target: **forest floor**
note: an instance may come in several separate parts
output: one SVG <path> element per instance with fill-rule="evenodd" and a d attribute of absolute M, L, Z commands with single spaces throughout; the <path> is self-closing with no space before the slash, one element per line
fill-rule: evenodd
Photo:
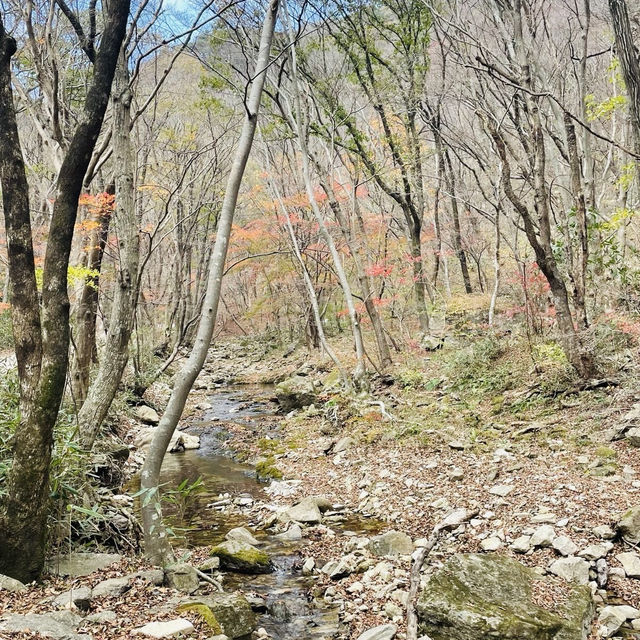
<path fill-rule="evenodd" d="M 539 343 L 533 350 L 519 338 L 479 333 L 443 343 L 442 348 L 427 352 L 417 346 L 395 357 L 396 361 L 384 375 L 373 374 L 371 394 L 339 394 L 331 363 L 317 352 L 300 347 L 286 352 L 249 339 L 224 341 L 212 348 L 204 376 L 218 384 L 248 385 L 270 385 L 297 373 L 318 382 L 318 399 L 313 405 L 265 421 L 265 428 L 230 421 L 225 427 L 234 435 L 229 445 L 251 464 L 263 462 L 284 482 L 294 480 L 287 495 L 272 493 L 269 500 L 252 506 L 252 521 L 267 520 L 275 508 L 288 506 L 306 496 L 321 495 L 364 519 L 381 521 L 383 527 L 408 533 L 414 540 L 428 538 L 434 526 L 450 509 L 463 507 L 475 515 L 471 523 L 441 540 L 424 567 L 430 573 L 454 553 L 495 549 L 531 566 L 546 569 L 560 556 L 552 547 L 538 547 L 517 554 L 511 544 L 548 523 L 556 535 L 569 537 L 579 551 L 603 543 L 600 526 L 614 526 L 623 511 L 640 504 L 640 451 L 625 440 L 610 442 L 609 434 L 640 406 L 640 385 L 633 348 L 616 352 L 616 367 L 609 366 L 609 375 L 585 384 L 575 380 L 551 343 Z M 316 591 L 340 606 L 348 638 L 357 638 L 364 630 L 394 621 L 402 638 L 404 624 L 402 612 L 409 578 L 409 557 L 388 559 L 389 585 L 354 573 L 336 582 L 319 573 Z M 168 617 L 157 607 L 172 596 L 172 589 L 136 579 L 127 594 L 97 604 L 97 609 L 116 609 L 119 620 L 83 628 L 98 640 L 125 638 L 148 619 L 150 609 L 161 611 L 153 619 Z M 105 578 L 130 574 L 145 568 L 143 561 L 132 556 L 103 571 L 81 579 L 50 577 L 19 595 L 0 590 L 0 613 L 39 613 L 49 609 L 55 594 L 84 585 L 93 586 Z M 606 589 L 595 594 L 598 605 L 627 603 L 640 609 L 640 580 L 625 577 L 616 555 L 630 549 L 626 543 L 615 540 L 605 554 L 611 571 Z M 352 545 L 348 536 L 337 535 L 329 523 L 307 529 L 303 541 L 305 557 L 314 557 L 316 566 L 345 557 Z M 211 396 L 211 388 L 202 387 L 191 395 L 188 416 L 198 417 L 197 406 Z M 198 617 L 185 614 L 197 626 L 194 637 L 203 640 L 211 635 Z M 349 367 L 354 363 L 347 340 L 340 350 Z M 0 634 L 1 638 L 36 638 L 38 635 Z M 190 552 L 193 559 L 206 557 L 205 549 Z M 332 451 L 341 439 L 340 453 Z"/>

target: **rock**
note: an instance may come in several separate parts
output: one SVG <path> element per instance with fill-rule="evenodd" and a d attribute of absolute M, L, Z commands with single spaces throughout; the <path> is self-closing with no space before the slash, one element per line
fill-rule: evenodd
<path fill-rule="evenodd" d="M 397 631 L 397 627 L 392 624 L 386 624 L 368 630 L 359 636 L 357 640 L 392 640 L 395 638 Z"/>
<path fill-rule="evenodd" d="M 627 577 L 634 578 L 640 578 L 640 557 L 637 553 L 631 552 L 624 552 L 626 553 L 617 554 L 616 558 L 621 564 Z"/>
<path fill-rule="evenodd" d="M 306 377 L 298 376 L 294 376 L 277 384 L 275 390 L 275 396 L 283 411 L 288 412 L 295 409 L 300 409 L 315 403 L 318 399 L 317 391 L 312 380 Z"/>
<path fill-rule="evenodd" d="M 68 555 L 60 555 L 52 557 L 47 563 L 47 570 L 54 575 L 74 577 L 81 577 L 89 575 L 94 572 L 105 568 L 121 560 L 122 556 L 118 554 L 88 553 L 72 553 Z"/>
<path fill-rule="evenodd" d="M 582 558 L 574 556 L 559 559 L 552 563 L 548 570 L 553 574 L 570 582 L 575 582 L 581 585 L 586 585 L 589 581 L 589 562 Z"/>
<path fill-rule="evenodd" d="M 195 631 L 194 627 L 190 621 L 182 618 L 172 620 L 152 622 L 145 625 L 135 630 L 135 633 L 155 638 L 165 638 L 185 635 L 189 635 Z"/>
<path fill-rule="evenodd" d="M 625 436 L 630 445 L 634 447 L 640 447 L 640 428 L 634 427 L 627 431 Z"/>
<path fill-rule="evenodd" d="M 4 590 L 11 592 L 23 592 L 27 590 L 27 587 L 21 582 L 11 577 L 0 574 L 0 591 Z"/>
<path fill-rule="evenodd" d="M 248 636 L 255 628 L 256 620 L 250 604 L 247 599 L 240 595 L 225 593 L 215 593 L 184 601 L 181 607 L 186 607 L 190 605 L 203 605 L 209 608 L 222 629 L 222 633 L 232 639 Z"/>
<path fill-rule="evenodd" d="M 254 574 L 270 573 L 274 569 L 268 554 L 251 545 L 233 540 L 229 540 L 219 545 L 215 546 L 211 549 L 211 555 L 220 558 L 220 566 L 225 569 L 241 573 Z"/>
<path fill-rule="evenodd" d="M 328 562 L 320 570 L 334 580 L 339 580 L 348 576 L 354 572 L 354 565 L 350 558 L 345 557 L 339 560 L 332 560 Z"/>
<path fill-rule="evenodd" d="M 613 543 L 608 542 L 601 543 L 590 545 L 581 551 L 578 555 L 587 559 L 591 561 L 595 561 L 605 557 L 610 552 L 613 547 Z"/>
<path fill-rule="evenodd" d="M 640 506 L 635 506 L 630 509 L 621 517 L 616 526 L 618 533 L 628 542 L 633 545 L 640 543 Z"/>
<path fill-rule="evenodd" d="M 454 450 L 462 451 L 466 448 L 465 444 L 459 441 L 450 441 L 448 444 L 449 447 Z"/>
<path fill-rule="evenodd" d="M 183 450 L 200 449 L 200 438 L 196 435 L 175 430 L 167 448 L 168 452 L 179 449 Z M 134 445 L 139 449 L 143 449 L 149 445 L 155 432 L 152 427 L 147 429 L 140 429 L 134 441 Z"/>
<path fill-rule="evenodd" d="M 314 558 L 307 558 L 303 564 L 302 569 L 302 575 L 305 576 L 311 576 L 315 567 L 315 562 Z"/>
<path fill-rule="evenodd" d="M 535 530 L 531 537 L 531 545 L 534 547 L 548 547 L 552 546 L 553 541 L 556 537 L 555 530 L 549 525 L 542 525 Z"/>
<path fill-rule="evenodd" d="M 495 554 L 457 554 L 449 559 L 441 570 L 430 578 L 418 601 L 419 631 L 434 640 L 543 640 L 585 640 L 593 611 L 590 589 L 584 586 L 570 586 L 567 603 L 561 606 L 557 612 L 545 610 L 534 603 L 534 585 L 542 579 L 537 572 L 508 557 Z"/>
<path fill-rule="evenodd" d="M 107 579 L 101 582 L 92 589 L 92 597 L 95 598 L 106 596 L 107 597 L 119 597 L 130 588 L 130 581 L 128 577 L 123 577 L 121 578 L 115 578 Z"/>
<path fill-rule="evenodd" d="M 381 557 L 386 556 L 390 556 L 409 555 L 413 553 L 413 543 L 410 537 L 405 533 L 392 530 L 371 539 L 368 546 L 371 553 L 375 556 Z"/>
<path fill-rule="evenodd" d="M 607 606 L 602 609 L 598 618 L 598 636 L 606 638 L 613 636 L 626 621 L 628 619 L 633 619 L 640 616 L 640 611 L 632 607 L 631 606 Z"/>
<path fill-rule="evenodd" d="M 442 348 L 444 343 L 444 338 L 437 336 L 426 334 L 422 338 L 420 344 L 421 348 L 427 351 L 435 351 Z"/>
<path fill-rule="evenodd" d="M 490 536 L 480 542 L 480 546 L 483 551 L 488 552 L 495 552 L 503 546 L 502 540 L 496 536 Z"/>
<path fill-rule="evenodd" d="M 293 522 L 284 533 L 276 534 L 275 537 L 282 540 L 289 541 L 296 541 L 302 539 L 302 529 L 299 524 Z"/>
<path fill-rule="evenodd" d="M 37 633 L 47 638 L 52 638 L 55 640 L 91 640 L 91 636 L 87 634 L 75 634 L 75 626 L 70 626 L 67 622 L 56 620 L 53 614 L 49 615 L 37 614 L 11 614 L 4 620 L 0 622 L 0 631 L 4 631 L 12 634 L 17 633 L 22 633 L 32 635 Z M 0 633 L 0 638 L 4 635 Z"/>
<path fill-rule="evenodd" d="M 190 565 L 186 563 L 177 563 L 167 567 L 165 570 L 166 579 L 168 586 L 184 593 L 193 594 L 199 587 L 199 579 L 196 570 Z"/>
<path fill-rule="evenodd" d="M 451 470 L 451 471 L 448 475 L 449 479 L 453 481 L 459 481 L 463 480 L 465 476 L 464 471 L 463 469 L 456 467 Z"/>
<path fill-rule="evenodd" d="M 115 611 L 109 610 L 104 610 L 90 615 L 83 619 L 87 622 L 98 624 L 103 624 L 113 622 L 117 619 L 117 615 Z"/>
<path fill-rule="evenodd" d="M 322 520 L 322 510 L 320 504 L 323 508 L 326 504 L 323 498 L 313 497 L 307 497 L 288 509 L 283 514 L 285 520 L 290 521 L 292 520 L 298 522 L 310 524 L 319 524 Z M 331 508 L 329 504 L 327 508 Z"/>
<path fill-rule="evenodd" d="M 159 586 L 163 585 L 165 576 L 163 569 L 150 569 L 148 570 L 143 570 L 131 575 L 132 578 L 139 578 L 155 586 Z"/>
<path fill-rule="evenodd" d="M 531 543 L 531 536 L 526 535 L 522 535 L 515 540 L 511 545 L 512 550 L 517 553 L 524 554 L 528 552 L 532 548 Z"/>
<path fill-rule="evenodd" d="M 138 420 L 146 424 L 155 425 L 159 424 L 160 418 L 157 412 L 152 408 L 146 405 L 140 405 L 135 408 L 134 413 L 134 417 Z"/>
<path fill-rule="evenodd" d="M 340 453 L 347 450 L 357 443 L 354 438 L 348 436 L 340 439 L 334 445 L 331 450 L 334 454 Z"/>
<path fill-rule="evenodd" d="M 90 608 L 92 595 L 91 589 L 87 587 L 79 587 L 65 592 L 56 597 L 53 602 L 54 607 L 61 609 L 65 608 L 69 609 L 74 607 L 83 611 L 86 611 Z"/>
<path fill-rule="evenodd" d="M 557 552 L 566 557 L 574 555 L 577 553 L 578 549 L 577 545 L 569 538 L 566 536 L 559 536 L 553 540 L 552 546 Z"/>
<path fill-rule="evenodd" d="M 513 491 L 515 487 L 512 485 L 497 485 L 490 488 L 489 491 L 490 494 L 502 497 L 505 497 Z"/>
<path fill-rule="evenodd" d="M 608 540 L 612 540 L 615 536 L 615 531 L 608 525 L 601 525 L 594 527 L 592 531 L 595 536 L 601 539 Z"/>
<path fill-rule="evenodd" d="M 204 573 L 210 573 L 220 568 L 220 557 L 210 557 L 198 566 L 198 570 Z"/>
<path fill-rule="evenodd" d="M 243 527 L 239 527 L 230 530 L 224 537 L 228 540 L 234 540 L 243 543 L 251 545 L 256 545 L 260 544 L 259 542 L 252 534 L 249 530 Z"/>

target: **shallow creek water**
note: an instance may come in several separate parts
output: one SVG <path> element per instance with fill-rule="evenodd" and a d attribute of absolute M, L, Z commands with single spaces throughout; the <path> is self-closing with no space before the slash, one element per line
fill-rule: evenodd
<path fill-rule="evenodd" d="M 243 514 L 229 514 L 206 507 L 221 494 L 229 493 L 232 499 L 243 496 L 250 496 L 255 500 L 268 500 L 264 483 L 257 481 L 254 467 L 234 460 L 234 452 L 226 445 L 229 435 L 222 423 L 235 422 L 246 424 L 259 431 L 260 437 L 275 436 L 272 417 L 275 408 L 268 401 L 271 390 L 267 387 L 237 387 L 222 389 L 207 400 L 212 405 L 199 420 L 190 425 L 190 430 L 196 429 L 201 439 L 201 449 L 165 456 L 161 480 L 167 489 L 174 488 L 187 477 L 191 482 L 202 476 L 204 491 L 196 495 L 184 511 L 183 522 L 173 522 L 191 527 L 184 535 L 189 545 L 210 545 L 222 541 L 227 531 L 238 526 L 252 527 L 253 523 Z M 256 576 L 227 573 L 223 582 L 226 591 L 240 590 L 245 593 L 253 592 L 264 598 L 267 604 L 267 612 L 258 614 L 258 626 L 265 628 L 271 637 L 280 640 L 318 640 L 340 636 L 340 627 L 337 609 L 309 597 L 315 579 L 301 576 L 303 542 L 285 542 L 259 529 L 255 534 L 263 549 L 271 556 L 275 569 L 273 573 Z M 328 523 L 339 535 L 351 532 L 362 534 L 377 531 L 378 523 L 351 517 L 341 522 Z"/>

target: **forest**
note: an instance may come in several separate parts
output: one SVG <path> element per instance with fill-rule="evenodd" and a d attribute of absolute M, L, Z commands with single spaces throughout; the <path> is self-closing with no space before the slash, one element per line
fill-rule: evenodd
<path fill-rule="evenodd" d="M 640 639 L 640 3 L 629 0 L 32 0 L 0 0 L 0 483 L 0 638 L 78 640 L 186 637 L 196 640 L 551 640 Z"/>

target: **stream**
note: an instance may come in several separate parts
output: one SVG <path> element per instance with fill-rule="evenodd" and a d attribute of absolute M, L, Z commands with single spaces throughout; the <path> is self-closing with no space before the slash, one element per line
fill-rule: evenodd
<path fill-rule="evenodd" d="M 188 546 L 212 545 L 221 542 L 230 529 L 241 526 L 252 529 L 262 548 L 271 556 L 275 569 L 271 574 L 249 575 L 226 573 L 223 583 L 225 590 L 256 594 L 266 601 L 267 611 L 257 614 L 257 627 L 263 627 L 272 638 L 279 640 L 317 640 L 335 638 L 341 632 L 337 609 L 309 595 L 315 582 L 314 577 L 303 577 L 299 568 L 304 560 L 302 541 L 284 541 L 262 530 L 253 528 L 257 523 L 251 521 L 250 516 L 239 513 L 230 514 L 207 505 L 230 501 L 245 503 L 256 501 L 269 502 L 265 483 L 258 481 L 254 467 L 236 460 L 234 453 L 227 444 L 230 435 L 223 424 L 231 422 L 240 423 L 260 431 L 260 437 L 277 437 L 277 426 L 273 418 L 275 407 L 270 401 L 271 387 L 226 387 L 207 399 L 211 405 L 199 420 L 191 422 L 187 431 L 200 434 L 201 448 L 165 456 L 161 480 L 166 489 L 176 488 L 186 477 L 190 483 L 202 477 L 203 490 L 192 496 L 182 509 L 168 509 L 173 526 L 188 528 L 182 534 Z M 328 523 L 338 533 L 369 533 L 377 528 L 374 522 L 336 516 L 336 520 Z"/>

